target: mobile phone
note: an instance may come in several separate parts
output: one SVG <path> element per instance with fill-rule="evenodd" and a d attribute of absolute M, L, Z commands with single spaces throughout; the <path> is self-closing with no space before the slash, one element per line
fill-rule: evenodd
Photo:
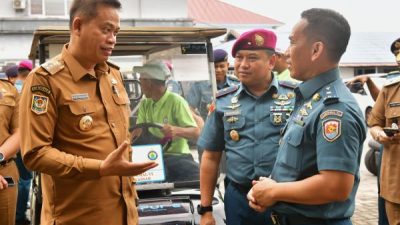
<path fill-rule="evenodd" d="M 4 176 L 4 178 L 7 182 L 9 187 L 11 187 L 15 186 L 15 184 L 14 179 L 10 176 Z"/>
<path fill-rule="evenodd" d="M 399 129 L 388 127 L 384 127 L 383 130 L 388 137 L 390 137 L 395 136 L 393 135 L 399 132 Z"/>

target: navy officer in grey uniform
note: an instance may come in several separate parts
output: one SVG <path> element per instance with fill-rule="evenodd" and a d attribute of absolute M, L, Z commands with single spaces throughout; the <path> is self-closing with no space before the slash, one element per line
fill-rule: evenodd
<path fill-rule="evenodd" d="M 194 112 L 196 109 L 205 122 L 208 112 L 208 108 L 212 102 L 212 87 L 210 81 L 199 81 L 194 83 L 193 84 L 186 98 L 188 102 L 190 107 Z M 237 77 L 231 75 L 227 75 L 228 70 L 229 66 L 228 59 L 228 55 L 226 51 L 221 49 L 217 49 L 213 51 L 214 59 L 214 64 L 216 77 L 217 87 L 218 90 L 239 84 L 239 81 Z"/>
<path fill-rule="evenodd" d="M 272 172 L 271 178 L 262 178 L 253 182 L 254 186 L 248 194 L 249 205 L 257 211 L 262 211 L 272 206 L 274 224 L 287 225 L 347 225 L 352 224 L 350 218 L 353 214 L 355 206 L 354 201 L 359 182 L 359 169 L 363 143 L 366 137 L 366 129 L 362 113 L 356 101 L 344 84 L 340 76 L 338 67 L 339 61 L 347 46 L 350 35 L 350 27 L 346 19 L 340 14 L 332 10 L 315 8 L 304 11 L 301 15 L 301 20 L 295 25 L 290 36 L 290 47 L 286 52 L 289 56 L 290 71 L 293 78 L 303 81 L 295 90 L 296 96 L 294 111 L 284 130 L 276 162 Z"/>
<path fill-rule="evenodd" d="M 200 179 L 201 195 L 201 203 L 198 207 L 198 211 L 201 216 L 201 225 L 216 224 L 212 212 L 212 202 L 217 176 L 218 167 L 222 151 L 226 151 L 227 161 L 227 178 L 225 194 L 225 204 L 226 222 L 230 225 L 248 224 L 257 225 L 271 224 L 270 212 L 258 213 L 249 207 L 246 195 L 251 187 L 251 181 L 262 176 L 268 176 L 271 172 L 277 155 L 280 129 L 283 128 L 292 110 L 295 97 L 293 90 L 295 83 L 285 81 L 280 83 L 271 72 L 275 64 L 276 56 L 274 51 L 276 44 L 276 36 L 274 32 L 262 29 L 257 29 L 242 34 L 235 43 L 232 50 L 232 54 L 235 58 L 234 69 L 242 84 L 219 90 L 216 96 L 216 101 L 209 109 L 209 114 L 197 145 L 205 150 L 202 158 Z"/>

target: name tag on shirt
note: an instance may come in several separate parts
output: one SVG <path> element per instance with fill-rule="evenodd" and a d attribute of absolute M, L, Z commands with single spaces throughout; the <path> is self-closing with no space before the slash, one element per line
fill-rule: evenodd
<path fill-rule="evenodd" d="M 163 157 L 163 153 L 161 145 L 157 144 L 151 145 L 135 145 L 131 146 L 132 148 L 132 162 L 144 162 L 153 161 L 159 164 L 158 166 L 147 171 L 139 175 L 135 176 L 136 182 L 137 184 L 141 184 L 159 182 L 165 181 L 165 171 Z"/>

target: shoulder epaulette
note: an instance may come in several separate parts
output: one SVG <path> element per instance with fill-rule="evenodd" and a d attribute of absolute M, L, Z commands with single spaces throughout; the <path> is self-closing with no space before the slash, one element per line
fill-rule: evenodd
<path fill-rule="evenodd" d="M 328 105 L 336 103 L 339 101 L 339 96 L 338 98 L 336 90 L 335 88 L 331 86 L 327 86 L 323 91 L 323 101 L 324 105 Z"/>
<path fill-rule="evenodd" d="M 228 94 L 231 93 L 236 92 L 234 91 L 238 90 L 239 86 L 237 85 L 233 85 L 235 86 L 229 86 L 231 87 L 224 88 L 220 90 L 216 93 L 216 98 L 219 98 Z"/>
<path fill-rule="evenodd" d="M 50 60 L 40 66 L 40 67 L 44 69 L 48 74 L 53 75 L 60 71 L 65 67 L 64 62 L 63 60 L 62 60 L 58 57 L 55 58 Z M 40 70 L 37 70 L 36 73 L 42 74 Z"/>
<path fill-rule="evenodd" d="M 400 82 L 400 76 L 398 77 L 396 77 L 391 79 L 386 82 L 384 86 L 386 86 L 384 87 L 390 86 L 399 82 Z"/>
<path fill-rule="evenodd" d="M 279 81 L 278 81 L 280 86 L 281 86 L 292 89 L 296 88 L 299 83 L 299 82 L 287 80 L 281 80 Z"/>
<path fill-rule="evenodd" d="M 109 61 L 105 62 L 111 67 L 113 67 L 115 69 L 119 70 L 120 68 L 120 67 Z"/>
<path fill-rule="evenodd" d="M 235 76 L 233 75 L 227 75 L 227 78 L 234 81 L 239 82 L 241 81 Z"/>

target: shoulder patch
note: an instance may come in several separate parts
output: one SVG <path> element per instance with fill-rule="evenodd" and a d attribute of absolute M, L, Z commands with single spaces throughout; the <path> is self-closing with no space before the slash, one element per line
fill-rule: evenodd
<path fill-rule="evenodd" d="M 343 116 L 343 112 L 339 110 L 328 110 L 324 111 L 322 114 L 321 112 L 320 119 L 323 119 L 329 116 L 334 116 L 341 117 Z"/>
<path fill-rule="evenodd" d="M 329 142 L 333 142 L 341 136 L 341 120 L 339 119 L 328 119 L 322 122 L 323 135 L 324 139 L 328 141 Z"/>
<path fill-rule="evenodd" d="M 337 95 L 336 89 L 332 86 L 328 86 L 324 88 L 323 93 L 323 101 L 324 105 L 328 105 L 336 103 L 339 101 L 339 97 Z"/>
<path fill-rule="evenodd" d="M 38 115 L 43 114 L 47 112 L 48 101 L 49 99 L 48 97 L 34 94 L 32 96 L 31 110 Z"/>
<path fill-rule="evenodd" d="M 113 67 L 115 69 L 119 70 L 120 68 L 120 67 L 109 61 L 105 62 L 111 67 Z"/>
<path fill-rule="evenodd" d="M 296 88 L 299 83 L 295 81 L 285 80 L 281 80 L 279 81 L 278 81 L 280 86 L 281 86 L 292 89 Z"/>
<path fill-rule="evenodd" d="M 41 69 L 42 68 L 48 72 L 49 74 L 53 75 L 60 71 L 64 68 L 64 61 L 63 61 L 60 59 L 53 59 L 41 65 Z"/>
<path fill-rule="evenodd" d="M 390 86 L 399 82 L 400 82 L 400 76 L 398 77 L 396 77 L 387 81 L 384 86 L 386 86 L 384 87 Z"/>
<path fill-rule="evenodd" d="M 219 98 L 228 94 L 235 92 L 237 89 L 238 91 L 239 86 L 237 85 L 233 85 L 235 86 L 229 86 L 231 87 L 224 88 L 220 90 L 216 93 L 216 98 Z"/>

